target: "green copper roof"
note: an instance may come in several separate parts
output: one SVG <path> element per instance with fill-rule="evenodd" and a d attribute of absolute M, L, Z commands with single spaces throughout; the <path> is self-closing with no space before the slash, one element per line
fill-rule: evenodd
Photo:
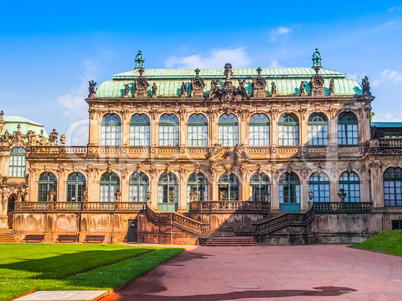
<path fill-rule="evenodd" d="M 278 79 L 309 78 L 315 74 L 315 70 L 310 68 L 262 68 L 261 75 L 266 78 Z M 195 76 L 194 69 L 145 69 L 143 76 L 149 80 L 154 79 L 190 79 Z M 242 68 L 240 69 L 232 69 L 233 73 L 232 78 L 237 79 L 244 79 L 256 77 L 258 74 L 255 68 Z M 199 76 L 205 79 L 213 79 L 220 78 L 224 79 L 224 68 L 219 69 L 200 69 Z M 138 70 L 133 70 L 128 72 L 117 74 L 111 77 L 114 80 L 133 80 L 140 75 Z M 345 78 L 346 74 L 325 69 L 321 69 L 318 73 L 324 77 L 333 78 Z"/>
<path fill-rule="evenodd" d="M 371 126 L 374 126 L 380 128 L 402 128 L 402 122 L 371 122 Z"/>
<path fill-rule="evenodd" d="M 306 82 L 306 93 L 310 93 L 310 88 L 308 84 L 315 73 L 315 70 L 310 68 L 266 68 L 261 70 L 261 75 L 267 80 L 266 91 L 267 95 L 270 95 L 271 83 L 275 82 L 277 89 L 277 96 L 287 96 L 297 95 L 301 94 L 299 89 L 301 81 Z M 157 96 L 162 97 L 178 97 L 180 94 L 180 88 L 183 81 L 187 84 L 187 91 L 190 96 L 191 90 L 191 78 L 195 77 L 195 73 L 193 69 L 146 69 L 142 76 L 147 78 L 150 85 L 148 89 L 148 95 L 151 96 L 151 87 L 154 82 L 157 86 Z M 326 69 L 321 69 L 318 73 L 324 77 L 324 92 L 328 96 L 330 79 L 334 79 L 334 91 L 336 96 L 349 96 L 362 95 L 362 88 L 356 81 L 349 79 L 345 79 L 346 74 Z M 110 97 L 123 97 L 125 84 L 133 83 L 136 78 L 140 75 L 138 70 L 131 71 L 115 75 L 112 81 L 107 81 L 101 84 L 96 91 L 97 97 L 103 98 Z M 233 73 L 231 77 L 234 86 L 238 87 L 238 79 L 246 79 L 246 88 L 249 95 L 252 95 L 252 79 L 258 76 L 257 70 L 250 68 L 245 68 L 241 69 L 232 69 Z M 220 79 L 221 87 L 225 79 L 223 67 L 222 69 L 200 69 L 199 76 L 205 80 L 205 85 L 204 92 L 209 93 L 212 79 Z"/>
<path fill-rule="evenodd" d="M 18 129 L 17 130 L 18 124 L 21 126 L 20 132 L 21 131 L 25 136 L 29 130 L 35 131 L 39 138 L 40 134 L 40 130 L 44 130 L 44 136 L 48 138 L 48 135 L 42 124 L 38 123 L 22 117 L 20 116 L 4 116 L 4 125 L 0 133 L 0 136 L 4 134 L 6 130 L 11 134 L 15 133 Z"/>

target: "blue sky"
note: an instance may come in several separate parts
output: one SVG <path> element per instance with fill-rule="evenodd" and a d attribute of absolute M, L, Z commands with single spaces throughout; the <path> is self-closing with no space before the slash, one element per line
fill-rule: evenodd
<path fill-rule="evenodd" d="M 324 68 L 343 72 L 360 83 L 365 74 L 369 77 L 375 99 L 373 103 L 374 121 L 402 121 L 402 1 L 274 1 L 215 1 L 210 3 L 203 1 L 58 1 L 32 0 L 28 1 L 8 1 L 1 4 L 0 15 L 0 108 L 7 115 L 19 115 L 44 124 L 48 132 L 55 128 L 61 133 L 75 131 L 71 143 L 85 144 L 85 126 L 76 127 L 87 123 L 87 106 L 85 102 L 88 80 L 93 79 L 99 84 L 115 74 L 131 70 L 134 65 L 134 58 L 139 48 L 145 53 L 145 68 L 222 67 L 228 61 L 235 67 L 311 67 L 311 54 L 317 46 L 323 57 L 322 63 Z"/>

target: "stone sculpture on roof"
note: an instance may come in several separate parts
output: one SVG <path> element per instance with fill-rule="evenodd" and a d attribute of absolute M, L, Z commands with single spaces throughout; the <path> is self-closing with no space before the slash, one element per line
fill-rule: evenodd
<path fill-rule="evenodd" d="M 362 79 L 362 81 L 363 95 L 371 95 L 370 88 L 370 84 L 367 76 L 366 75 L 364 79 Z"/>
<path fill-rule="evenodd" d="M 256 70 L 258 74 L 256 78 L 253 78 L 252 86 L 253 90 L 253 97 L 266 97 L 266 93 L 265 90 L 266 86 L 266 82 L 265 78 L 262 77 L 261 74 L 262 69 L 259 66 Z"/>
<path fill-rule="evenodd" d="M 153 83 L 152 88 L 152 97 L 155 98 L 157 97 L 157 88 L 156 83 Z"/>
<path fill-rule="evenodd" d="M 90 81 L 89 82 L 89 93 L 88 97 L 96 97 L 96 92 L 95 88 L 97 84 L 98 83 L 93 80 L 92 80 Z"/>
<path fill-rule="evenodd" d="M 141 51 L 140 49 L 136 56 L 135 61 L 135 66 L 134 70 L 138 70 L 144 67 L 144 64 L 145 60 L 143 54 L 142 55 Z"/>
<path fill-rule="evenodd" d="M 138 98 L 146 98 L 147 96 L 147 89 L 149 86 L 147 79 L 141 74 L 143 74 L 145 70 L 141 67 L 139 70 L 140 75 L 135 81 L 135 97 Z"/>
<path fill-rule="evenodd" d="M 237 90 L 237 93 L 240 97 L 241 95 L 242 100 L 246 99 L 250 99 L 249 98 L 247 94 L 247 90 L 246 92 L 245 85 L 246 81 L 244 80 L 238 80 L 239 84 L 239 86 Z"/>
<path fill-rule="evenodd" d="M 186 97 L 187 93 L 187 86 L 185 82 L 182 82 L 180 90 L 181 90 L 181 97 Z"/>
<path fill-rule="evenodd" d="M 195 77 L 191 79 L 191 97 L 203 97 L 204 93 L 203 90 L 205 86 L 204 80 L 199 75 L 200 70 L 198 68 L 194 70 L 196 74 L 196 76 Z"/>
<path fill-rule="evenodd" d="M 271 85 L 271 95 L 272 97 L 276 97 L 276 86 L 275 82 L 272 82 Z"/>
<path fill-rule="evenodd" d="M 329 90 L 330 96 L 334 95 L 334 79 L 331 79 L 330 82 L 329 86 Z"/>

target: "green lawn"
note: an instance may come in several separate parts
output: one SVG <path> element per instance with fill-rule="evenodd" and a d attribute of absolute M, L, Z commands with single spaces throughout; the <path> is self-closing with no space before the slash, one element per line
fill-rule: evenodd
<path fill-rule="evenodd" d="M 120 245 L 56 244 L 0 244 L 0 300 L 7 300 L 33 290 L 79 290 L 109 289 L 117 287 L 147 272 L 177 255 L 185 249 L 177 248 L 135 247 Z"/>
<path fill-rule="evenodd" d="M 375 251 L 391 254 L 402 256 L 402 230 L 390 230 L 378 234 L 367 240 L 359 244 L 351 246 L 353 248 Z"/>

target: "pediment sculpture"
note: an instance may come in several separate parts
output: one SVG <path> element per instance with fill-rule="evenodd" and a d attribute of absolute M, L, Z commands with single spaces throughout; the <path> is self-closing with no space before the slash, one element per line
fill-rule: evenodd
<path fill-rule="evenodd" d="M 252 83 L 253 93 L 253 97 L 266 97 L 266 92 L 265 90 L 266 86 L 266 82 L 265 78 L 261 76 L 261 72 L 262 70 L 259 66 L 256 70 L 258 74 L 256 78 L 254 78 Z"/>
<path fill-rule="evenodd" d="M 142 74 L 143 74 L 145 70 L 141 67 L 139 70 L 140 75 L 135 81 L 135 98 L 146 98 L 148 93 L 147 90 L 149 86 L 149 84 L 147 80 Z"/>
<path fill-rule="evenodd" d="M 191 79 L 191 97 L 195 98 L 204 96 L 204 94 L 203 90 L 205 86 L 204 79 L 199 76 L 199 74 L 200 70 L 198 68 L 194 70 L 196 74 L 196 76 L 195 77 Z"/>

